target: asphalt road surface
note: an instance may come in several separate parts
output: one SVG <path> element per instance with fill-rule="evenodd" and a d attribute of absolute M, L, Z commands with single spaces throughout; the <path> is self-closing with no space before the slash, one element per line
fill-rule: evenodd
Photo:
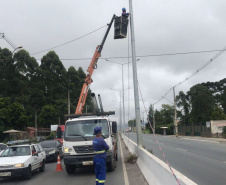
<path fill-rule="evenodd" d="M 226 143 L 220 143 L 214 139 L 210 140 L 205 138 L 183 137 L 176 138 L 175 136 L 168 136 L 156 135 L 157 139 L 171 166 L 195 182 L 200 185 L 226 185 Z M 153 134 L 142 134 L 143 140 L 143 146 L 148 150 L 152 150 L 153 154 L 160 159 L 164 161 L 161 153 L 155 139 Z M 137 138 L 136 133 L 130 133 L 125 134 L 131 139 L 135 142 L 137 142 Z"/>
<path fill-rule="evenodd" d="M 45 172 L 40 173 L 39 171 L 34 172 L 34 173 L 31 180 L 25 180 L 21 177 L 2 179 L 0 177 L 0 184 L 3 185 L 76 185 L 91 185 L 96 183 L 95 173 L 93 167 L 78 169 L 77 169 L 76 173 L 72 175 L 68 175 L 65 169 L 63 162 L 63 160 L 61 160 L 62 168 L 63 166 L 63 171 L 59 172 L 56 172 L 56 162 L 48 163 L 46 163 L 46 167 Z M 115 171 L 113 172 L 107 172 L 107 176 L 105 185 L 123 185 L 125 184 L 124 175 L 122 164 L 122 160 L 121 151 L 120 147 L 118 147 L 118 156 L 117 167 Z"/>

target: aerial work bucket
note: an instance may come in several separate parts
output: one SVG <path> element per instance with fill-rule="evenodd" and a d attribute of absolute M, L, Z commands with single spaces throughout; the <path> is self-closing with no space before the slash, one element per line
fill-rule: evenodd
<path fill-rule="evenodd" d="M 121 39 L 126 38 L 127 34 L 128 19 L 122 16 L 118 17 L 115 18 L 114 29 L 114 39 Z"/>

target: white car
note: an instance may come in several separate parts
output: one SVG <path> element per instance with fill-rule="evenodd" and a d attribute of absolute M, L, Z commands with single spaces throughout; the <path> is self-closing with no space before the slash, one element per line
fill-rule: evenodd
<path fill-rule="evenodd" d="M 6 149 L 7 145 L 3 143 L 0 143 L 0 156 L 2 154 L 5 149 Z"/>
<path fill-rule="evenodd" d="M 0 158 L 0 177 L 23 176 L 27 179 L 31 179 L 32 175 L 32 171 L 39 169 L 40 172 L 44 172 L 45 168 L 46 155 L 42 147 L 38 144 L 32 144 L 30 145 L 19 145 L 11 146 L 7 147 L 1 155 Z"/>

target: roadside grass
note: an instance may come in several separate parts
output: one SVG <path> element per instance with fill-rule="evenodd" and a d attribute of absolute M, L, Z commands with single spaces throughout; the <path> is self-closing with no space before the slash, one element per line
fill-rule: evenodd
<path fill-rule="evenodd" d="M 150 147 L 150 149 L 145 149 L 147 148 L 143 145 L 142 147 L 146 150 L 153 155 L 154 155 L 153 151 Z"/>
<path fill-rule="evenodd" d="M 126 163 L 127 162 L 131 164 L 137 163 L 136 162 L 138 157 L 134 154 L 129 153 L 129 154 L 126 159 Z"/>
<path fill-rule="evenodd" d="M 146 134 L 150 134 L 150 130 L 148 129 L 144 129 L 146 130 L 142 130 L 142 133 Z"/>

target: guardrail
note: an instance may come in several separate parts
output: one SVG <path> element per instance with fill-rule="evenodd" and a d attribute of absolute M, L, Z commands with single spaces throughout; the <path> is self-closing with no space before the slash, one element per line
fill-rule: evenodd
<path fill-rule="evenodd" d="M 149 184 L 162 185 L 168 184 L 173 185 L 178 185 L 178 184 L 175 178 L 172 174 L 167 164 L 162 161 L 143 148 L 137 148 L 137 144 L 131 140 L 123 134 L 122 133 L 122 137 L 124 141 L 130 152 L 130 153 L 138 155 L 139 152 L 139 156 L 137 160 L 137 164 Z M 184 175 L 177 171 L 178 170 L 173 169 L 174 172 L 179 181 L 180 185 L 197 185 L 197 184 Z"/>

